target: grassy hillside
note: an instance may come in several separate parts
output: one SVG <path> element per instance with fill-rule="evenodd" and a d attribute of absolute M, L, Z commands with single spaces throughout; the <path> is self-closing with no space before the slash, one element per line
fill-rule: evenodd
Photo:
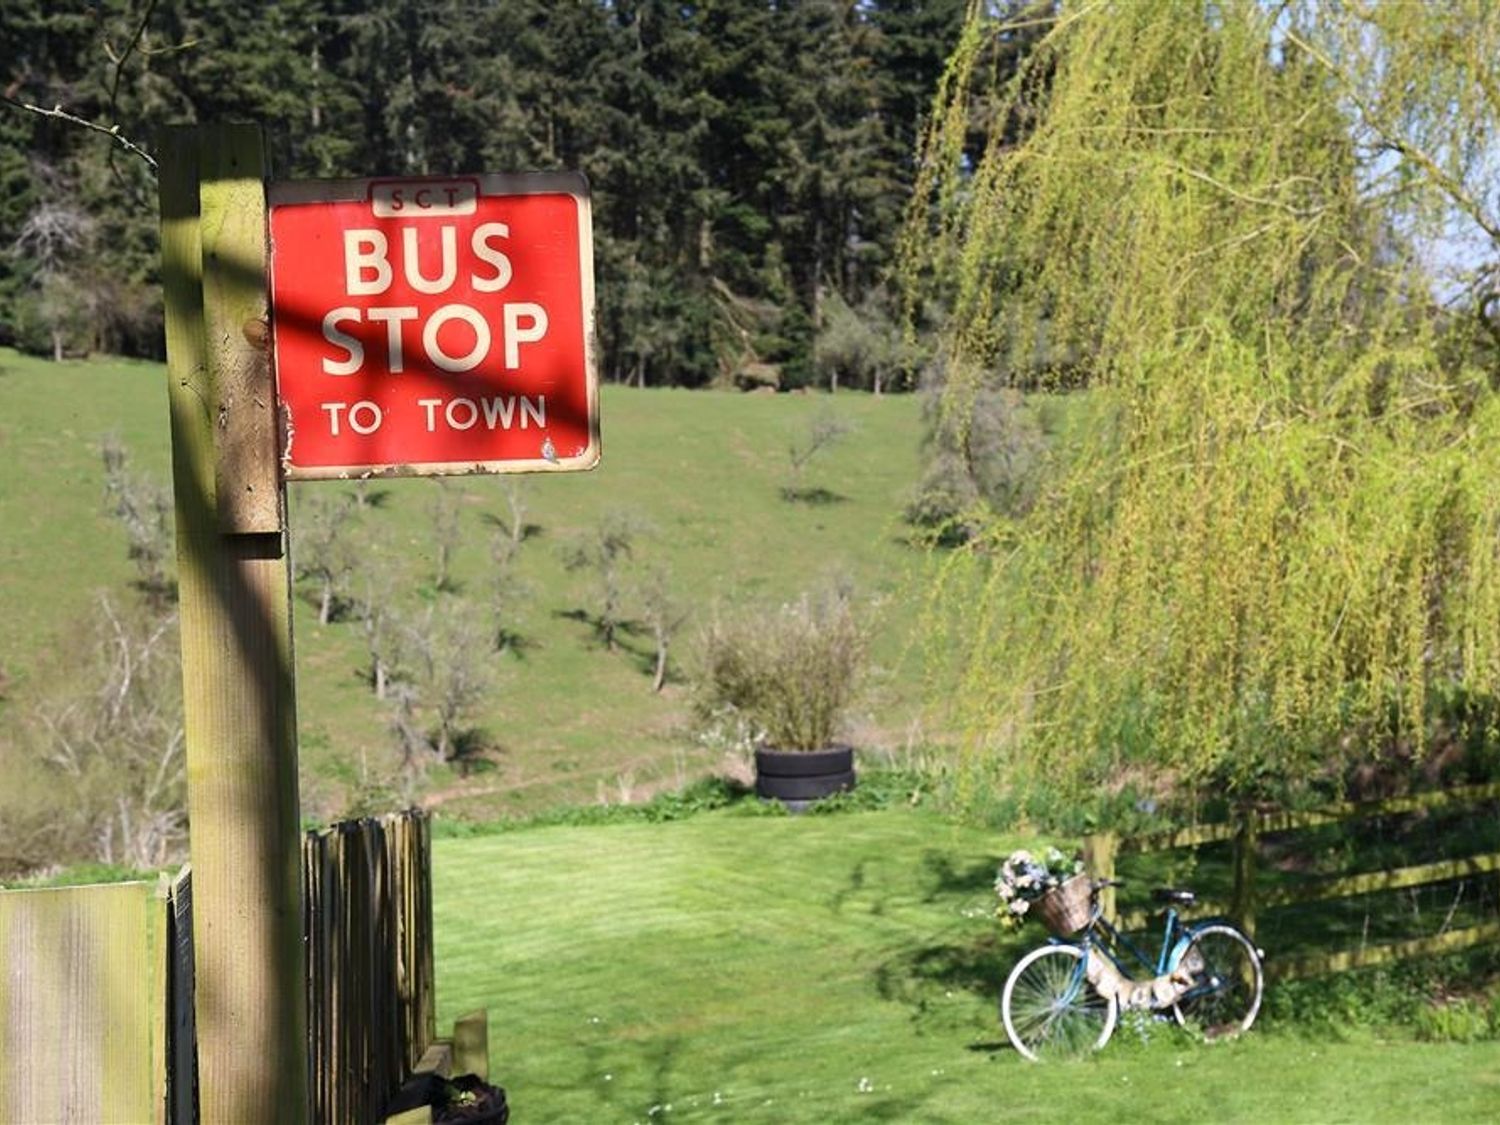
<path fill-rule="evenodd" d="M 999 987 L 1020 952 L 1043 939 L 1038 926 L 1002 939 L 992 918 L 994 865 L 1017 841 L 955 824 L 920 810 L 800 817 L 745 817 L 734 809 L 675 823 L 533 829 L 480 838 L 438 840 L 434 863 L 439 1018 L 445 1022 L 481 1005 L 490 1011 L 491 1078 L 506 1087 L 519 1119 L 542 1121 L 918 1122 L 963 1125 L 983 1121 L 1433 1122 L 1491 1116 L 1500 1099 L 1494 1042 L 1459 1045 L 1385 1041 L 1344 1025 L 1314 1033 L 1266 1020 L 1241 1041 L 1203 1046 L 1168 1025 L 1122 1026 L 1104 1052 L 1081 1064 L 1048 1067 L 1026 1064 L 1009 1048 L 995 1012 Z"/>
<path fill-rule="evenodd" d="M 589 574 L 564 570 L 561 549 L 609 513 L 627 513 L 642 529 L 631 566 L 637 576 L 656 564 L 668 568 L 676 593 L 692 614 L 676 652 L 686 658 L 694 630 L 719 604 L 773 602 L 836 575 L 850 579 L 878 619 L 875 676 L 861 707 L 860 742 L 869 747 L 900 747 L 915 734 L 915 673 L 909 643 L 923 558 L 905 543 L 899 511 L 918 469 L 919 405 L 910 397 L 746 395 L 605 387 L 602 402 L 604 457 L 597 472 L 519 481 L 531 534 L 521 546 L 506 625 L 522 638 L 517 653 L 487 656 L 495 680 L 477 719 L 493 749 L 494 769 L 465 780 L 434 775 L 433 789 L 475 795 L 450 801 L 450 810 L 477 816 L 605 795 L 612 801 L 717 765 L 720 753 L 690 739 L 680 668 L 661 696 L 650 692 L 651 639 L 641 629 L 626 634 L 626 650 L 606 654 L 584 616 L 592 611 Z M 44 667 L 43 653 L 64 638 L 71 645 L 101 590 L 125 595 L 132 573 L 121 528 L 104 512 L 100 442 L 116 433 L 137 467 L 167 483 L 169 457 L 163 368 L 114 360 L 52 364 L 0 351 L 0 613 L 0 660 L 13 682 L 1 722 L 17 722 L 28 679 Z M 392 761 L 387 715 L 368 689 L 363 632 L 353 620 L 319 628 L 311 602 L 303 598 L 295 622 L 306 805 L 311 813 L 336 814 L 362 773 L 377 775 Z M 362 511 L 358 533 L 362 560 L 381 560 L 396 579 L 387 598 L 414 614 L 435 600 L 434 480 L 396 480 L 367 486 L 380 503 Z M 493 519 L 509 519 L 505 479 L 473 476 L 455 481 L 462 533 L 454 564 L 457 593 L 477 620 L 487 612 Z M 855 429 L 793 481 L 786 449 L 830 408 Z M 293 552 L 319 498 L 353 486 L 318 482 L 292 488 Z"/>

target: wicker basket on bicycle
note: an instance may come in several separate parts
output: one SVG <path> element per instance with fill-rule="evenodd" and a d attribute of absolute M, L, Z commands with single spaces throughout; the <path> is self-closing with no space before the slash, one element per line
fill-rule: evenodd
<path fill-rule="evenodd" d="M 1078 874 L 1068 879 L 1042 896 L 1036 903 L 1038 915 L 1053 934 L 1060 937 L 1069 937 L 1085 928 L 1090 922 L 1092 915 L 1092 886 L 1090 878 L 1085 874 Z"/>

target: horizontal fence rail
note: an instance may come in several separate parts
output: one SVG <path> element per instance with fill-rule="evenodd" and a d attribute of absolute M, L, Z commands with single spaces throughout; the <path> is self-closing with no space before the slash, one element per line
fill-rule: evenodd
<path fill-rule="evenodd" d="M 1316 827 L 1351 820 L 1428 810 L 1500 798 L 1500 782 L 1430 791 L 1378 800 L 1329 804 L 1314 810 L 1255 813 L 1248 818 L 1257 835 Z M 1232 839 L 1245 823 L 1244 818 L 1231 821 L 1197 825 L 1177 830 L 1118 839 L 1120 854 L 1163 851 Z"/>
<path fill-rule="evenodd" d="M 1308 811 L 1243 813 L 1231 821 L 1125 838 L 1104 832 L 1085 838 L 1085 858 L 1096 878 L 1114 878 L 1118 857 L 1191 848 L 1230 841 L 1234 886 L 1229 900 L 1200 896 L 1188 916 L 1228 915 L 1253 934 L 1258 911 L 1294 905 L 1336 901 L 1381 892 L 1413 888 L 1471 878 L 1493 877 L 1500 869 L 1500 853 L 1482 853 L 1376 871 L 1320 877 L 1294 886 L 1266 886 L 1256 869 L 1261 837 L 1387 816 L 1454 809 L 1500 798 L 1500 783 L 1490 783 L 1361 802 L 1343 802 Z M 1453 951 L 1500 940 L 1500 922 L 1484 922 L 1423 937 L 1365 945 L 1351 950 L 1273 957 L 1267 970 L 1280 979 L 1292 979 Z M 1126 931 L 1148 928 L 1154 916 L 1150 910 L 1135 910 L 1119 914 L 1118 922 Z M 1105 910 L 1114 914 L 1114 888 L 1103 892 Z"/>

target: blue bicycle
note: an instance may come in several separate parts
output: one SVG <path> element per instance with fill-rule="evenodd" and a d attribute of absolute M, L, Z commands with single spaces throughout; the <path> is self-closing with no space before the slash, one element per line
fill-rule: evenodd
<path fill-rule="evenodd" d="M 1209 1039 L 1229 1037 L 1250 1029 L 1258 1013 L 1263 993 L 1263 954 L 1243 931 L 1225 918 L 1183 923 L 1177 911 L 1195 903 L 1194 891 L 1174 888 L 1156 889 L 1152 897 L 1167 908 L 1160 949 L 1153 960 L 1103 916 L 1098 891 L 1120 883 L 1105 879 L 1091 884 L 1089 921 L 1070 939 L 1055 938 L 1021 958 L 1005 982 L 999 1007 L 1007 1035 L 1020 1054 L 1033 1061 L 1080 1055 L 1104 1047 L 1115 1029 L 1122 1007 L 1152 1012 L 1164 1018 L 1167 1010 L 1179 1024 Z M 1127 956 L 1150 976 L 1135 976 L 1125 960 Z"/>

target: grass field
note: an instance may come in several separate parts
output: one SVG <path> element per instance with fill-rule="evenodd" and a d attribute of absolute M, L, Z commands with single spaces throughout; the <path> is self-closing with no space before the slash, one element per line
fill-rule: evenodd
<path fill-rule="evenodd" d="M 495 751 L 496 768 L 459 786 L 448 811 L 480 818 L 563 803 L 637 796 L 721 764 L 690 737 L 681 662 L 662 695 L 650 692 L 650 640 L 639 630 L 626 633 L 624 651 L 605 653 L 582 615 L 591 611 L 588 575 L 564 570 L 560 549 L 611 511 L 626 512 L 644 528 L 632 560 L 633 574 L 664 565 L 691 616 L 675 652 L 687 657 L 695 629 L 721 604 L 775 602 L 836 575 L 850 578 L 877 622 L 874 675 L 858 717 L 863 746 L 895 749 L 918 737 L 915 663 L 910 646 L 924 556 L 906 543 L 899 513 L 919 465 L 919 404 L 909 396 L 768 396 L 609 387 L 602 392 L 604 456 L 597 472 L 520 481 L 532 534 L 522 545 L 516 575 L 523 591 L 506 614 L 522 641 L 519 656 L 493 656 L 494 686 L 476 719 Z M 164 484 L 170 479 L 164 371 L 159 365 L 116 361 L 47 362 L 0 351 L 0 656 L 15 701 L 56 643 L 74 644 L 101 590 L 124 596 L 132 575 L 122 531 L 103 510 L 102 438 L 115 433 L 137 466 Z M 310 602 L 301 599 L 295 624 L 305 810 L 335 816 L 364 764 L 377 773 L 390 754 L 387 718 L 360 674 L 368 662 L 357 621 L 319 628 Z M 399 480 L 371 485 L 383 502 L 361 515 L 361 557 L 386 559 L 397 579 L 393 599 L 415 613 L 433 599 L 435 481 Z M 503 479 L 471 476 L 449 485 L 459 493 L 462 536 L 454 564 L 459 596 L 481 617 L 489 589 L 491 518 L 508 518 Z M 837 411 L 855 430 L 792 482 L 786 448 L 827 408 Z M 291 489 L 293 554 L 313 497 L 347 485 L 305 482 Z M 0 723 L 17 720 L 18 707 L 0 702 Z M 795 482 L 808 499 L 788 501 L 782 491 Z M 437 775 L 433 788 L 451 789 L 455 779 Z"/>
<path fill-rule="evenodd" d="M 1062 1067 L 1028 1065 L 1010 1050 L 994 1013 L 998 987 L 1020 951 L 1041 939 L 1036 929 L 1002 941 L 990 916 L 994 865 L 1018 841 L 954 824 L 922 809 L 795 818 L 744 816 L 741 807 L 676 823 L 544 828 L 436 842 L 435 879 L 440 1022 L 482 1005 L 491 1013 L 491 1078 L 507 1088 L 518 1120 L 541 1122 L 704 1120 L 810 1123 L 888 1121 L 969 1124 L 982 1121 L 1430 1122 L 1492 1119 L 1500 1109 L 1500 1044 L 1436 1045 L 1354 1031 L 1338 1035 L 1264 1023 L 1240 1041 L 1203 1047 L 1164 1025 L 1152 1025 L 1149 1043 L 1124 1026 L 1100 1056 Z"/>
<path fill-rule="evenodd" d="M 993 866 L 1017 842 L 919 809 L 797 818 L 758 815 L 745 803 L 678 822 L 531 828 L 437 841 L 435 876 L 439 1004 L 444 1022 L 478 1005 L 490 1010 L 493 1077 L 508 1087 L 519 1120 L 550 1122 L 690 1120 L 817 1122 L 1137 1121 L 1422 1122 L 1500 1114 L 1500 1046 L 1444 1045 L 1266 1024 L 1241 1042 L 1204 1049 L 1161 1027 L 1144 1043 L 1126 1027 L 1101 1056 L 1062 1072 L 1024 1065 L 1007 1046 L 994 1014 L 999 982 L 1037 932 L 1002 939 L 991 918 Z M 787 501 L 787 446 L 830 401 L 816 396 L 749 396 L 604 388 L 605 459 L 597 474 L 524 481 L 527 521 L 535 526 L 517 565 L 526 593 L 513 608 L 521 655 L 496 658 L 496 685 L 479 719 L 498 748 L 494 769 L 469 779 L 433 778 L 451 792 L 444 813 L 479 818 L 570 802 L 632 798 L 721 764 L 690 738 L 681 675 L 660 696 L 650 693 L 645 637 L 628 633 L 625 652 L 606 654 L 589 629 L 586 579 L 563 569 L 559 548 L 612 510 L 630 511 L 643 527 L 636 564 L 665 564 L 700 621 L 719 603 L 776 601 L 838 572 L 877 606 L 876 678 L 862 706 L 859 741 L 868 752 L 923 746 L 914 635 L 927 558 L 906 543 L 897 513 L 918 467 L 919 409 L 914 399 L 841 396 L 830 404 L 858 429 L 797 483 L 817 502 Z M 100 441 L 113 432 L 159 482 L 168 478 L 164 375 L 159 365 L 116 362 L 50 364 L 0 352 L 0 665 L 7 674 L 0 728 L 25 720 L 29 690 L 65 661 L 101 591 L 125 597 L 132 574 L 121 529 L 104 513 Z M 365 651 L 357 623 L 319 627 L 305 598 L 296 619 L 304 809 L 337 815 L 363 760 L 376 764 L 389 752 L 384 716 L 361 676 Z M 410 608 L 432 601 L 434 481 L 391 481 L 361 522 L 362 550 L 389 559 L 401 578 L 391 597 Z M 505 517 L 505 481 L 471 477 L 457 483 L 463 532 L 455 565 L 458 594 L 478 607 L 487 589 L 489 517 Z M 312 497 L 347 485 L 304 485 L 293 491 L 293 546 Z"/>

